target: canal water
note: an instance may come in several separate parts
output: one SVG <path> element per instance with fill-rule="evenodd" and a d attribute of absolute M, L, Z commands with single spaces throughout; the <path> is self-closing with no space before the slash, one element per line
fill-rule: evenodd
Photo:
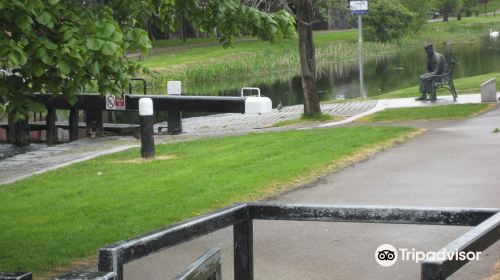
<path fill-rule="evenodd" d="M 398 89 L 417 85 L 419 76 L 426 72 L 426 54 L 423 48 L 413 48 L 408 50 L 386 53 L 377 57 L 368 59 L 364 63 L 364 77 L 363 81 L 364 91 L 360 91 L 359 71 L 358 60 L 338 66 L 327 67 L 318 71 L 317 84 L 317 90 L 322 101 L 356 98 L 366 96 L 371 97 Z M 448 59 L 452 59 L 456 62 L 454 75 L 454 79 L 494 72 L 500 72 L 500 42 L 491 42 L 487 38 L 483 42 L 474 44 L 445 44 L 435 45 L 436 51 L 444 55 Z M 250 86 L 259 87 L 264 95 L 272 99 L 274 108 L 280 102 L 285 106 L 303 103 L 301 78 L 297 76 L 290 79 L 282 80 L 271 83 L 266 83 L 242 86 Z M 225 88 L 224 83 L 220 82 L 219 88 L 224 88 L 217 94 L 225 96 L 237 96 L 240 90 L 236 88 Z"/>
<path fill-rule="evenodd" d="M 359 72 L 358 61 L 354 61 L 338 66 L 333 65 L 318 70 L 317 89 L 321 101 L 348 99 L 360 97 L 364 95 L 369 97 L 378 95 L 398 89 L 418 85 L 418 77 L 425 72 L 426 62 L 426 54 L 422 47 L 400 51 L 386 53 L 375 58 L 367 59 L 364 63 L 364 91 L 360 90 Z M 488 38 L 478 44 L 448 44 L 436 45 L 435 49 L 449 59 L 453 59 L 456 63 L 454 78 L 473 76 L 493 72 L 500 72 L 500 41 L 491 42 Z M 294 105 L 303 103 L 302 89 L 300 76 L 289 79 L 284 79 L 271 83 L 266 83 L 249 85 L 241 83 L 241 87 L 246 86 L 260 87 L 263 95 L 271 98 L 274 108 L 281 102 L 283 106 Z M 5 144 L 0 144 L 0 160 L 18 153 L 22 153 L 39 147 L 34 144 L 24 148 L 15 148 Z M 136 113 L 125 113 L 110 114 L 109 120 L 119 123 L 138 123 L 138 117 Z M 223 89 L 217 94 L 223 96 L 239 96 L 241 89 L 228 87 L 227 88 L 222 80 L 216 87 Z M 155 116 L 157 123 L 167 121 L 167 112 L 158 112 Z M 183 113 L 183 117 L 206 115 L 206 113 Z M 231 77 L 231 84 L 235 85 L 234 80 L 239 77 Z M 63 117 L 68 112 L 60 112 Z"/>

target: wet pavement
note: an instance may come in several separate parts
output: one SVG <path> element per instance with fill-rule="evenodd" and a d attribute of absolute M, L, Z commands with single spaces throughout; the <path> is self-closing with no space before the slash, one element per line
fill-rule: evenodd
<path fill-rule="evenodd" d="M 141 142 L 131 137 L 112 136 L 97 138 L 85 138 L 74 142 L 48 147 L 42 144 L 31 145 L 18 150 L 29 149 L 26 152 L 9 157 L 0 161 L 0 185 L 14 182 L 32 175 L 38 174 L 77 162 L 93 158 L 101 155 L 120 151 L 138 146 Z M 173 136 L 160 134 L 155 137 L 156 143 L 188 140 L 206 137 L 239 134 L 255 131 L 263 131 L 275 129 L 271 126 L 279 121 L 299 118 L 303 111 L 303 106 L 295 106 L 285 107 L 281 110 L 274 109 L 272 113 L 259 115 L 231 114 L 223 114 L 183 119 L 183 134 Z M 348 118 L 361 114 L 374 108 L 377 103 L 374 99 L 366 101 L 361 101 L 322 105 L 323 112 Z M 0 154 L 3 149 L 5 154 L 13 152 L 11 145 L 0 145 Z M 166 123 L 154 125 L 157 132 L 160 127 L 167 127 Z"/>
<path fill-rule="evenodd" d="M 500 134 L 492 133 L 493 129 L 500 126 L 500 107 L 490 112 L 465 120 L 399 123 L 403 125 L 428 128 L 427 133 L 398 146 L 389 149 L 369 159 L 320 178 L 316 181 L 274 198 L 274 202 L 287 203 L 339 204 L 476 207 L 500 208 L 500 174 L 498 170 L 500 154 Z M 302 222 L 254 221 L 255 279 L 418 279 L 420 266 L 413 262 L 399 262 L 389 268 L 378 266 L 374 259 L 374 250 L 383 243 L 389 243 L 398 248 L 413 248 L 424 251 L 437 250 L 467 231 L 469 227 Z M 0 180 L 11 181 L 92 157 L 137 145 L 137 139 L 119 137 L 87 139 L 53 147 L 48 147 L 0 161 Z M 228 228 L 125 265 L 125 279 L 164 279 L 173 277 L 188 264 L 208 248 L 222 247 L 223 279 L 232 279 L 232 230 Z M 178 136 L 157 136 L 158 141 L 178 141 L 214 135 L 237 134 L 255 130 L 266 131 L 269 125 L 279 120 L 298 117 L 301 113 L 299 108 L 285 108 L 267 115 L 251 115 L 229 114 L 183 120 L 185 133 Z M 444 105 L 453 103 L 452 99 L 444 98 L 435 103 L 415 102 L 412 98 L 374 101 L 361 101 L 332 104 L 330 114 L 343 115 L 346 120 L 313 126 L 324 127 L 348 123 L 367 114 L 393 107 L 428 106 Z M 449 279 L 483 279 L 489 276 L 493 265 L 500 257 L 500 246 L 498 242 L 483 253 L 482 261 L 469 263 Z M 460 103 L 479 103 L 478 94 L 458 97 Z M 19 176 L 4 177 L 15 172 Z"/>
<path fill-rule="evenodd" d="M 156 143 L 190 140 L 199 138 L 249 133 L 258 131 L 281 130 L 332 126 L 346 124 L 366 115 L 389 108 L 424 106 L 436 106 L 454 103 L 451 96 L 439 97 L 438 102 L 417 102 L 412 98 L 350 101 L 339 103 L 321 104 L 322 112 L 344 118 L 339 121 L 335 121 L 318 125 L 297 125 L 277 128 L 272 126 L 277 122 L 299 118 L 303 111 L 303 105 L 287 106 L 280 110 L 274 109 L 268 114 L 221 114 L 183 119 L 183 133 L 175 136 L 158 134 L 155 138 Z M 116 136 L 110 136 L 99 138 L 85 138 L 74 142 L 48 147 L 43 144 L 31 144 L 30 146 L 13 149 L 11 145 L 5 144 L 0 144 L 0 162 L 0 185 L 12 182 L 77 162 L 93 158 L 101 155 L 120 151 L 140 145 L 140 141 L 132 137 Z M 479 94 L 460 95 L 457 103 L 479 103 L 481 98 Z M 155 124 L 155 131 L 162 127 L 167 127 L 166 123 Z"/>
<path fill-rule="evenodd" d="M 500 174 L 498 170 L 500 163 L 500 134 L 491 132 L 500 125 L 500 107 L 492 111 L 470 119 L 447 121 L 427 121 L 398 123 L 402 125 L 428 128 L 427 133 L 395 147 L 386 150 L 365 161 L 357 163 L 274 198 L 272 202 L 305 204 L 370 205 L 440 207 L 438 206 L 500 208 Z M 379 224 L 337 223 L 282 221 L 254 221 L 254 253 L 255 279 L 288 279 L 292 280 L 315 279 L 420 279 L 420 263 L 399 261 L 392 267 L 382 267 L 375 262 L 374 255 L 376 248 L 382 244 L 390 244 L 398 248 L 428 252 L 438 250 L 469 230 L 471 227 Z M 222 254 L 222 274 L 225 279 L 233 279 L 233 228 L 228 228 L 165 250 L 125 265 L 125 279 L 167 279 L 172 277 L 209 248 L 220 247 Z M 500 241 L 482 253 L 480 261 L 473 261 L 466 265 L 448 279 L 485 279 L 491 275 L 495 262 L 500 260 Z M 412 101 L 408 99 L 395 102 L 403 106 Z"/>

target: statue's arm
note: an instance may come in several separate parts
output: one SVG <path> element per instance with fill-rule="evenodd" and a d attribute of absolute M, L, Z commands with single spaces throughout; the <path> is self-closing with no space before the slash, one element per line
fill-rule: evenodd
<path fill-rule="evenodd" d="M 444 58 L 442 57 L 438 57 L 435 64 L 434 71 L 433 71 L 428 74 L 433 75 L 439 75 L 443 74 L 444 66 Z"/>

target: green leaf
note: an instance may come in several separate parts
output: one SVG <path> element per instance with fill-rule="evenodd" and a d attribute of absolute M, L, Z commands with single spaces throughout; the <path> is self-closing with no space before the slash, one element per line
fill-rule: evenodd
<path fill-rule="evenodd" d="M 114 25 L 110 23 L 106 23 L 104 29 L 104 36 L 107 37 L 112 36 L 115 31 L 115 27 Z"/>
<path fill-rule="evenodd" d="M 18 59 L 14 52 L 11 52 L 8 56 L 8 65 L 12 68 L 17 68 L 20 64 Z"/>
<path fill-rule="evenodd" d="M 104 43 L 104 40 L 96 38 L 89 38 L 88 40 L 87 38 L 86 44 L 89 49 L 96 51 L 101 49 Z"/>
<path fill-rule="evenodd" d="M 73 36 L 73 31 L 71 29 L 67 29 L 69 30 L 64 31 L 62 39 L 64 42 L 69 41 Z"/>
<path fill-rule="evenodd" d="M 44 11 L 37 17 L 37 21 L 41 24 L 50 28 L 53 28 L 54 24 L 52 15 L 46 11 Z"/>
<path fill-rule="evenodd" d="M 103 45 L 101 51 L 104 55 L 110 56 L 114 55 L 116 51 L 117 51 L 119 46 L 115 43 L 110 41 L 106 41 Z"/>
<path fill-rule="evenodd" d="M 62 73 L 66 75 L 70 73 L 71 72 L 71 68 L 70 65 L 63 60 L 59 60 L 61 61 L 58 61 L 58 65 L 59 69 L 61 72 Z"/>
<path fill-rule="evenodd" d="M 98 75 L 99 74 L 100 66 L 99 68 L 99 64 L 100 63 L 96 62 L 92 64 L 91 69 L 91 73 L 95 75 Z"/>
<path fill-rule="evenodd" d="M 25 30 L 29 29 L 32 23 L 33 23 L 32 18 L 25 14 L 24 15 L 18 16 L 16 18 L 16 24 L 20 29 Z"/>
<path fill-rule="evenodd" d="M 52 65 L 52 62 L 50 58 L 47 54 L 46 49 L 42 47 L 39 47 L 35 52 L 35 56 L 41 60 L 41 61 L 47 65 Z"/>
<path fill-rule="evenodd" d="M 43 67 L 37 66 L 34 72 L 35 77 L 37 77 L 37 78 L 41 76 L 45 73 L 45 71 Z"/>
<path fill-rule="evenodd" d="M 58 3 L 60 1 L 58 0 L 48 0 L 49 4 L 54 5 Z"/>
<path fill-rule="evenodd" d="M 44 43 L 45 47 L 50 50 L 55 50 L 57 49 L 57 45 L 50 41 L 51 40 L 46 40 Z"/>
<path fill-rule="evenodd" d="M 121 43 L 123 39 L 123 36 L 121 32 L 114 32 L 111 39 L 115 42 L 117 43 Z"/>

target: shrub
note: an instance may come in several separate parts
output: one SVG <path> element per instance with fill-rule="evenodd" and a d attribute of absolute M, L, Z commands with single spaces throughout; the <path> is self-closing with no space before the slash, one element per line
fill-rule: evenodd
<path fill-rule="evenodd" d="M 379 0 L 370 1 L 370 7 L 369 14 L 365 17 L 364 22 L 365 24 L 363 34 L 364 38 L 368 41 L 379 41 L 383 42 L 390 41 L 394 41 L 399 39 L 406 33 L 412 30 L 412 28 L 416 15 L 410 11 L 398 1 Z"/>

